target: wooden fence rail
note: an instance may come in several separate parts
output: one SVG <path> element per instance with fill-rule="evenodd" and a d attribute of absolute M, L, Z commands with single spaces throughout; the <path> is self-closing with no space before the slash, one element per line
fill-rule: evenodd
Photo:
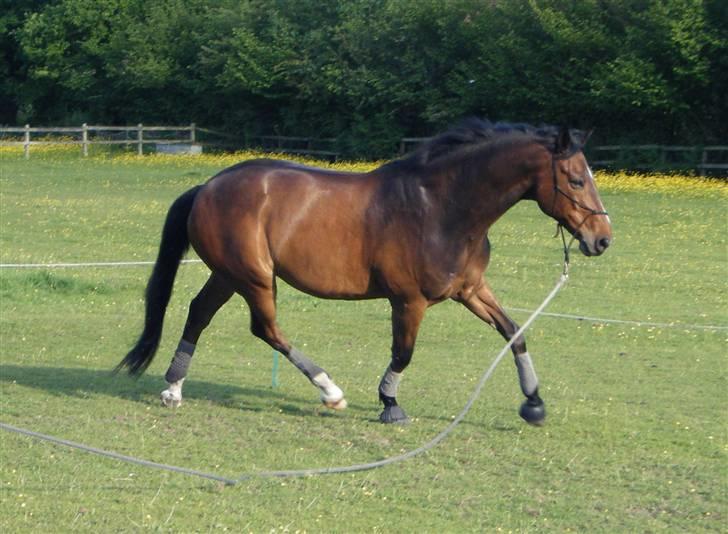
<path fill-rule="evenodd" d="M 194 122 L 186 126 L 145 126 L 141 123 L 135 126 L 117 126 L 89 125 L 84 123 L 81 127 L 32 127 L 27 124 L 23 127 L 8 127 L 0 128 L 0 135 L 13 134 L 23 134 L 23 139 L 19 141 L 6 141 L 0 137 L 0 146 L 23 146 L 25 158 L 30 158 L 30 146 L 37 145 L 77 144 L 81 146 L 83 156 L 88 156 L 88 149 L 90 145 L 136 145 L 138 154 L 143 154 L 143 148 L 145 144 L 162 144 L 166 145 L 179 144 L 197 145 L 197 128 Z M 31 134 L 76 134 L 79 139 L 41 140 L 32 140 Z M 91 137 L 90 134 L 115 132 L 127 134 L 125 139 L 99 139 Z M 175 138 L 161 138 L 157 136 L 144 136 L 145 132 L 149 133 L 154 132 L 158 134 L 164 132 L 175 134 Z"/>
<path fill-rule="evenodd" d="M 594 147 L 591 151 L 595 156 L 590 163 L 597 168 L 616 168 L 625 167 L 636 170 L 669 169 L 694 169 L 705 175 L 709 170 L 721 175 L 728 175 L 728 146 L 722 145 L 698 146 L 683 146 L 647 144 L 645 145 L 607 145 Z"/>
<path fill-rule="evenodd" d="M 198 127 L 193 123 L 183 126 L 146 126 L 141 123 L 135 126 L 109 126 L 84 124 L 80 127 L 10 127 L 0 128 L 0 146 L 23 146 L 25 158 L 29 158 L 31 145 L 72 144 L 80 145 L 83 156 L 88 156 L 89 145 L 119 145 L 136 146 L 138 154 L 143 154 L 145 144 L 157 144 L 157 150 L 174 148 L 167 145 L 183 145 L 186 150 L 201 149 L 202 145 L 239 149 L 245 147 L 255 147 L 276 152 L 290 153 L 336 160 L 340 157 L 336 138 L 321 138 L 268 135 L 241 137 L 209 129 Z M 593 168 L 625 168 L 633 170 L 696 170 L 702 175 L 709 173 L 728 177 L 728 145 L 684 146 L 646 144 L 642 145 L 606 145 L 586 148 Z M 409 137 L 400 139 L 399 153 L 402 155 L 431 138 L 427 137 Z M 57 140 L 31 139 L 43 134 L 71 134 L 72 139 L 62 138 Z M 202 133 L 228 141 L 200 142 L 197 133 Z M 104 134 L 124 134 L 124 139 L 100 138 Z M 19 139 L 12 141 L 4 140 L 8 134 Z M 160 137 L 161 133 L 168 137 Z"/>
<path fill-rule="evenodd" d="M 140 124 L 133 126 L 112 126 L 83 124 L 79 127 L 32 127 L 27 124 L 23 127 L 10 127 L 0 128 L 0 146 L 23 146 L 25 158 L 29 158 L 32 145 L 80 145 L 84 156 L 88 156 L 89 145 L 136 145 L 138 154 L 143 154 L 144 145 L 156 143 L 158 151 L 161 144 L 166 150 L 168 145 L 212 146 L 228 149 L 240 149 L 246 147 L 254 147 L 269 151 L 304 155 L 323 158 L 336 161 L 341 153 L 335 149 L 336 138 L 321 138 L 267 135 L 242 137 L 197 126 L 192 123 L 186 126 L 147 126 Z M 126 134 L 124 139 L 99 138 L 101 134 L 118 134 Z M 215 142 L 199 140 L 199 132 L 216 138 Z M 49 135 L 66 134 L 67 138 L 53 139 L 37 139 Z M 19 140 L 5 140 L 7 135 L 23 137 Z M 174 135 L 172 137 L 159 138 L 161 133 Z"/>
<path fill-rule="evenodd" d="M 323 158 L 333 161 L 338 160 L 340 153 L 336 148 L 337 139 L 333 138 L 321 138 L 290 136 L 266 135 L 250 136 L 246 138 L 245 146 L 252 146 L 271 151 Z"/>

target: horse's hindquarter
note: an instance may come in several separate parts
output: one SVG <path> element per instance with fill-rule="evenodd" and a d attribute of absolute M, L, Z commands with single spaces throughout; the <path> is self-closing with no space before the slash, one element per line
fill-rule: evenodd
<path fill-rule="evenodd" d="M 335 298 L 366 298 L 370 291 L 370 272 L 364 215 L 375 185 L 365 175 L 341 174 L 293 165 L 272 163 L 246 166 L 214 178 L 200 194 L 190 219 L 191 241 L 202 258 L 214 269 L 223 271 L 230 277 L 270 277 L 273 273 L 300 290 L 322 297 Z"/>

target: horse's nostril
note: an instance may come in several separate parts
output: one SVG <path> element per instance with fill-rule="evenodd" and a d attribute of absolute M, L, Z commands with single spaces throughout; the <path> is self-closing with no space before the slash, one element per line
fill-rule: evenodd
<path fill-rule="evenodd" d="M 601 237 L 597 242 L 597 248 L 599 252 L 603 252 L 605 250 L 609 247 L 611 240 L 607 237 Z"/>

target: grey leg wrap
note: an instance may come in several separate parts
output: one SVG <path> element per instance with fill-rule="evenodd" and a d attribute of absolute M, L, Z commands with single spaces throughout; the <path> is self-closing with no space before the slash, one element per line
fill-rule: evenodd
<path fill-rule="evenodd" d="M 402 373 L 397 373 L 391 370 L 391 366 L 388 366 L 379 384 L 379 392 L 388 397 L 396 397 L 399 385 L 402 378 Z"/>
<path fill-rule="evenodd" d="M 328 374 L 313 362 L 303 353 L 292 347 L 287 357 L 309 380 L 313 381 L 313 378 L 322 373 Z"/>
<path fill-rule="evenodd" d="M 538 385 L 538 379 L 533 366 L 531 358 L 528 352 L 523 353 L 515 356 L 515 362 L 518 370 L 520 385 L 523 393 L 527 396 L 531 396 L 537 391 Z"/>
<path fill-rule="evenodd" d="M 165 380 L 171 384 L 185 378 L 195 349 L 195 345 L 182 339 L 179 344 L 171 363 L 165 375 Z"/>

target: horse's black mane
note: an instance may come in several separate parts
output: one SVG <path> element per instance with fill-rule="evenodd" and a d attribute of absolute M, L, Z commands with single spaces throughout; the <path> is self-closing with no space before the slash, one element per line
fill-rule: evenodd
<path fill-rule="evenodd" d="M 425 142 L 408 155 L 385 164 L 378 170 L 387 177 L 382 182 L 380 193 L 383 205 L 387 206 L 391 211 L 418 211 L 422 209 L 419 187 L 423 172 L 428 168 L 441 162 L 452 161 L 466 152 L 479 147 L 497 149 L 501 142 L 506 143 L 523 141 L 540 143 L 556 157 L 563 158 L 582 150 L 588 136 L 578 130 L 564 130 L 556 126 L 549 125 L 535 126 L 523 123 L 494 122 L 477 118 L 468 118 L 448 130 Z"/>
<path fill-rule="evenodd" d="M 466 119 L 454 127 L 440 134 L 424 143 L 404 159 L 422 165 L 426 165 L 453 154 L 466 147 L 472 147 L 506 138 L 516 138 L 532 140 L 541 143 L 552 152 L 556 151 L 557 141 L 560 131 L 559 127 L 548 125 L 535 126 L 523 123 L 492 122 L 474 117 Z M 583 148 L 584 136 L 581 131 L 571 130 L 571 153 L 577 152 Z"/>

